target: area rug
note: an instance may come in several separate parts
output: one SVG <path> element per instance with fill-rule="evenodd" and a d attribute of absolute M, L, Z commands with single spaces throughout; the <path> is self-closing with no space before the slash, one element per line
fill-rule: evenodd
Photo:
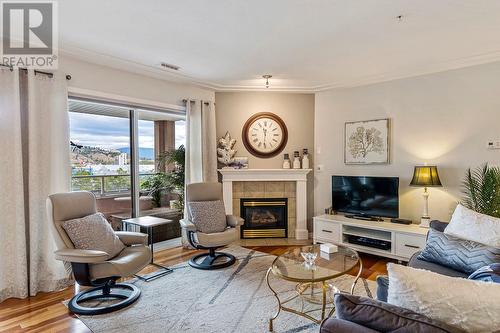
<path fill-rule="evenodd" d="M 235 246 L 224 250 L 239 258 L 233 266 L 222 270 L 206 271 L 194 269 L 185 263 L 174 266 L 175 272 L 149 282 L 132 280 L 142 291 L 140 299 L 134 304 L 126 309 L 109 314 L 94 316 L 77 316 L 95 333 L 113 333 L 144 332 L 151 333 L 164 332 L 175 333 L 180 332 L 213 333 L 217 332 L 260 333 L 268 332 L 268 320 L 276 312 L 278 304 L 265 282 L 265 274 L 275 256 Z M 302 317 L 282 311 L 274 323 L 274 332 L 287 333 L 303 333 L 318 332 L 318 325 Z M 359 279 L 354 294 L 371 297 L 376 294 L 376 282 Z M 272 286 L 285 297 L 293 294 L 296 284 L 276 279 L 271 279 Z M 341 290 L 350 290 L 354 277 L 344 276 L 334 280 L 334 285 Z"/>

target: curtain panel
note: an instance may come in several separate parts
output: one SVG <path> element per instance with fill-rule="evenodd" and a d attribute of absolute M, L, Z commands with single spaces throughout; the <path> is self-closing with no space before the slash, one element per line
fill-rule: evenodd
<path fill-rule="evenodd" d="M 218 182 L 217 171 L 217 155 L 216 150 L 217 146 L 216 131 L 215 104 L 211 102 L 195 100 L 186 100 L 186 136 L 185 169 L 185 184 L 201 182 Z M 182 232 L 182 243 L 184 247 L 189 248 L 190 246 L 187 240 L 187 236 L 184 230 Z M 184 210 L 184 217 L 187 218 L 187 206 L 185 203 Z"/>
<path fill-rule="evenodd" d="M 215 115 L 215 106 L 213 102 L 189 100 L 186 103 L 186 161 L 185 180 L 186 184 L 200 182 L 217 182 L 216 128 Z"/>
<path fill-rule="evenodd" d="M 23 176 L 22 160 L 21 116 L 20 105 L 19 72 L 0 67 L 0 152 L 0 187 L 2 191 L 0 200 L 0 302 L 11 297 L 23 298 L 28 296 L 27 264 L 26 235 Z"/>
<path fill-rule="evenodd" d="M 67 90 L 65 76 L 56 72 L 52 78 L 42 75 L 35 75 L 34 71 L 0 70 L 0 86 L 8 88 L 0 93 L 1 130 L 0 151 L 4 152 L 1 157 L 0 172 L 0 188 L 5 189 L 0 204 L 0 217 L 3 231 L 0 235 L 2 250 L 0 257 L 0 301 L 10 297 L 22 298 L 35 295 L 41 291 L 47 292 L 64 288 L 73 282 L 63 263 L 54 259 L 55 244 L 47 218 L 45 202 L 49 194 L 70 190 L 69 124 L 67 110 Z"/>

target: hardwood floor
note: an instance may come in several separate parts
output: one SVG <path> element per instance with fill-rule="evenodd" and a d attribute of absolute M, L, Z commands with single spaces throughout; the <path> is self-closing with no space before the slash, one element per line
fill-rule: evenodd
<path fill-rule="evenodd" d="M 57 332 L 92 333 L 77 317 L 69 312 L 62 302 L 71 298 L 74 293 L 74 286 L 61 291 L 48 293 L 41 293 L 36 296 L 25 299 L 9 299 L 0 304 L 0 332 Z M 184 249 L 180 247 L 155 252 L 155 261 L 168 266 L 187 261 L 192 256 L 200 251 Z M 386 274 L 386 263 L 390 260 L 374 256 L 366 255 L 362 255 L 363 267 L 362 277 L 371 280 L 375 280 L 376 276 L 382 274 Z M 280 255 L 293 246 L 244 246 L 247 248 L 275 255 Z M 144 274 L 155 270 L 151 267 L 147 267 L 140 273 Z"/>

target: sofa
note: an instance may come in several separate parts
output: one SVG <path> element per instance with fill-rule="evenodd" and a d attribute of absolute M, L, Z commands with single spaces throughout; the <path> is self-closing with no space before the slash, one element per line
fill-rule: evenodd
<path fill-rule="evenodd" d="M 444 275 L 454 277 L 458 277 L 467 278 L 468 274 L 439 264 L 418 259 L 418 257 L 422 251 L 418 251 L 409 259 L 408 266 L 413 268 L 424 269 Z M 387 276 L 377 276 L 377 299 L 385 302 L 387 301 L 388 285 L 388 280 Z M 436 220 L 430 222 L 430 228 L 443 232 L 446 227 L 447 223 Z"/>
<path fill-rule="evenodd" d="M 346 294 L 336 294 L 334 299 L 336 310 L 336 316 L 327 319 L 321 324 L 320 333 L 354 333 L 393 332 L 403 333 L 404 332 L 450 332 L 457 333 L 462 331 L 456 328 L 429 318 L 409 310 L 387 303 L 389 281 L 387 276 L 379 276 L 377 279 L 377 300 L 370 299 Z M 410 259 L 408 263 L 408 267 L 423 269 L 451 277 L 456 277 L 467 278 L 470 274 L 439 264 L 419 259 L 420 252 L 416 252 Z M 443 232 L 448 223 L 437 221 L 431 221 L 430 228 L 438 231 Z M 354 316 L 357 320 L 345 320 Z M 375 327 L 379 328 L 376 330 L 372 329 Z"/>
<path fill-rule="evenodd" d="M 456 270 L 454 270 L 445 266 L 430 262 L 418 259 L 418 255 L 422 252 L 420 251 L 414 254 L 410 259 L 407 265 L 414 268 L 424 269 L 445 275 L 453 277 L 460 277 L 467 278 L 469 274 Z M 443 232 L 446 227 L 448 223 L 443 222 L 435 220 L 430 222 L 430 228 Z"/>

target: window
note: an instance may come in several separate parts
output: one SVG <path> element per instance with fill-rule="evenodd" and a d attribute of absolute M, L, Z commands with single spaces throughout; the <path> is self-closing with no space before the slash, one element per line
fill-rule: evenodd
<path fill-rule="evenodd" d="M 130 160 L 129 156 L 130 148 L 130 128 L 129 113 L 126 109 L 76 101 L 70 101 L 69 106 L 72 178 L 72 190 L 83 190 L 92 191 L 99 197 L 115 194 L 126 193 L 130 194 Z"/>
<path fill-rule="evenodd" d="M 179 148 L 182 145 L 186 146 L 185 145 L 186 141 L 186 127 L 185 120 L 180 120 L 175 122 L 175 148 Z"/>
<path fill-rule="evenodd" d="M 133 107 L 119 106 L 93 101 L 70 99 L 69 106 L 72 179 L 71 186 L 74 191 L 82 190 L 91 191 L 96 194 L 98 210 L 106 215 L 116 229 L 120 229 L 122 219 L 142 215 L 162 216 L 171 210 L 170 203 L 177 198 L 175 193 L 170 193 L 165 180 L 170 168 L 159 163 L 163 153 L 178 148 L 185 143 L 185 127 L 184 114 L 176 112 L 157 111 L 138 109 Z M 136 193 L 132 190 L 134 179 L 132 172 L 135 168 L 138 172 L 137 187 Z M 137 135 L 134 141 L 132 128 L 137 123 Z M 137 162 L 131 157 L 134 150 L 138 152 Z M 134 201 L 140 203 L 133 214 Z M 137 142 L 136 150 L 131 146 L 131 142 Z"/>

